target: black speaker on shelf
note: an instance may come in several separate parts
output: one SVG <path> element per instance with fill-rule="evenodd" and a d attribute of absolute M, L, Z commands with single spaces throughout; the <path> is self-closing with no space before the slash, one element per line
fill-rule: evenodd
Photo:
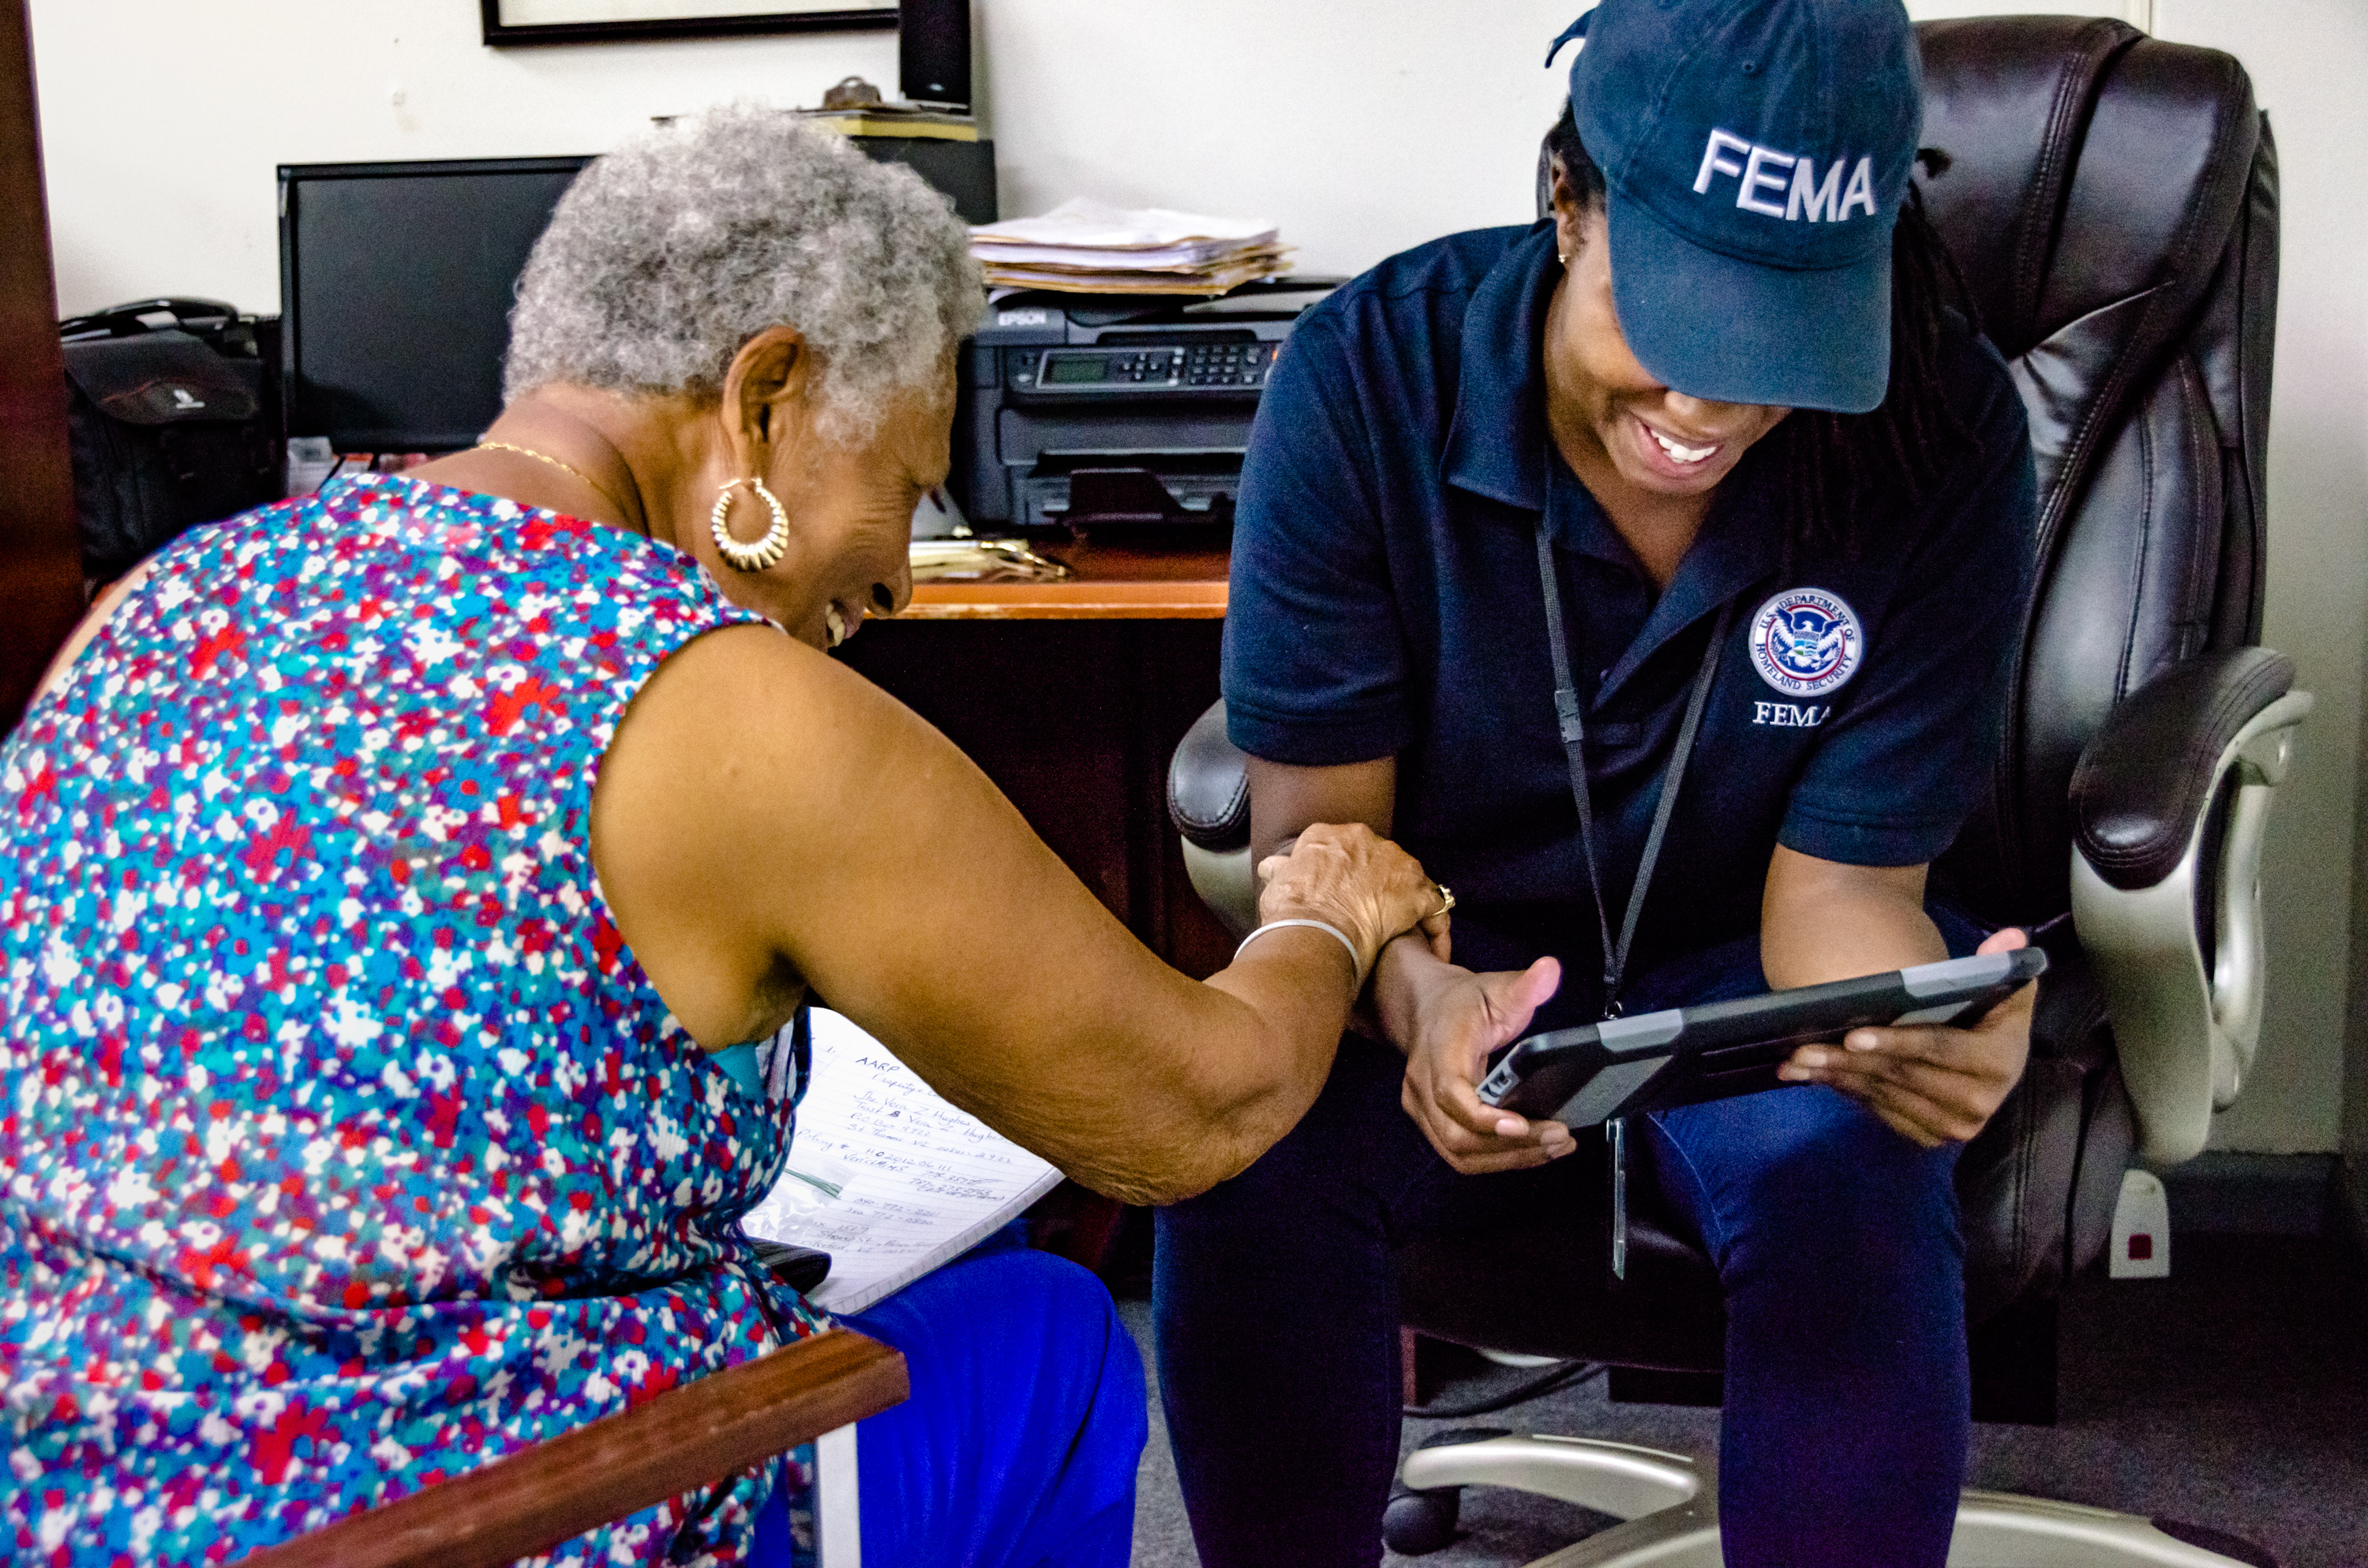
<path fill-rule="evenodd" d="M 902 0 L 899 8 L 899 96 L 907 102 L 951 108 L 966 113 L 973 103 L 970 0 Z"/>

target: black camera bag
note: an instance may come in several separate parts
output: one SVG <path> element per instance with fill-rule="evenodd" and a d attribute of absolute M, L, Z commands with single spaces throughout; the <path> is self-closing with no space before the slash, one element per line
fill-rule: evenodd
<path fill-rule="evenodd" d="M 61 324 L 68 391 L 70 443 L 85 574 L 94 585 L 110 581 L 191 527 L 222 519 L 277 498 L 279 466 L 267 415 L 262 361 L 249 324 L 231 307 L 208 301 L 159 300 L 114 308 Z M 159 317 L 172 318 L 172 327 L 151 325 Z"/>

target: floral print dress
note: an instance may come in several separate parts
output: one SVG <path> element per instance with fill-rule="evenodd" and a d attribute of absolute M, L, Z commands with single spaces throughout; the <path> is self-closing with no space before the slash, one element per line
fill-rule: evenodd
<path fill-rule="evenodd" d="M 617 932 L 588 853 L 589 803 L 599 760 L 632 698 L 667 654 L 707 630 L 747 622 L 688 556 L 620 530 L 394 476 L 364 476 L 179 540 L 0 750 L 0 1550 L 25 1562 L 217 1562 L 326 1524 L 818 1330 L 821 1320 L 758 1265 L 736 1223 L 775 1176 L 790 1139 L 790 1101 L 746 1092 L 681 1030 Z M 560 1549 L 559 1562 L 742 1561 L 770 1466 L 641 1513 Z"/>

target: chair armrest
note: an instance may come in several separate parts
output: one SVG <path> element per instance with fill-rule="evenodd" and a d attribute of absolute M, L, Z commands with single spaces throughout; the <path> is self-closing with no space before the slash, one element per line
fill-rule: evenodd
<path fill-rule="evenodd" d="M 2260 854 L 2270 805 L 2289 767 L 2293 734 L 2313 705 L 2310 694 L 2291 691 L 2292 661 L 2267 649 L 2248 648 L 2203 655 L 2175 667 L 2127 698 L 2089 744 L 2074 772 L 2069 800 L 2075 823 L 2071 882 L 2073 919 L 2103 992 L 2122 1070 L 2138 1120 L 2138 1155 L 2155 1165 L 2176 1163 L 2202 1152 L 2214 1111 L 2234 1102 L 2258 1050 L 2264 970 L 2259 890 Z"/>
<path fill-rule="evenodd" d="M 1227 738 L 1225 703 L 1221 699 L 1203 712 L 1190 727 L 1173 753 L 1167 777 L 1167 802 L 1172 823 L 1188 841 L 1211 851 L 1223 852 L 1247 846 L 1250 832 L 1250 808 L 1246 756 Z"/>
<path fill-rule="evenodd" d="M 2109 884 L 2126 890 L 2156 885 L 2180 861 L 2227 766 L 2224 755 L 2237 733 L 2291 687 L 2294 672 L 2291 659 L 2257 646 L 2205 654 L 2178 665 L 2132 694 L 2116 709 L 2081 756 L 2071 779 L 2070 801 L 2080 855 Z"/>
<path fill-rule="evenodd" d="M 486 1568 L 538 1554 L 599 1526 L 725 1476 L 905 1400 L 909 1386 L 902 1354 L 860 1334 L 838 1328 L 666 1392 L 632 1408 L 242 1560 L 245 1568 Z"/>
<path fill-rule="evenodd" d="M 1176 749 L 1168 769 L 1167 801 L 1171 820 L 1182 836 L 1186 868 L 1196 892 L 1223 923 L 1239 936 L 1257 925 L 1257 888 L 1250 853 L 1250 800 L 1246 756 L 1225 735 L 1225 705 L 1220 699 L 1194 722 Z"/>

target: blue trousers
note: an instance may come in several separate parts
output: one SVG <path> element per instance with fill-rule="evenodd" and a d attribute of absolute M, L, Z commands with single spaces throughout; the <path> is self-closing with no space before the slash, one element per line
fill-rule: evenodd
<path fill-rule="evenodd" d="M 1072 1263 L 1012 1244 L 1009 1232 L 842 1324 L 903 1351 L 912 1387 L 907 1401 L 857 1426 L 862 1568 L 1124 1568 L 1131 1555 L 1136 1473 L 1148 1432 L 1142 1359 L 1099 1279 Z M 790 1563 L 788 1516 L 778 1494 L 759 1521 L 756 1562 Z"/>
<path fill-rule="evenodd" d="M 1725 1559 L 1730 1568 L 1935 1568 L 1945 1562 L 1969 1440 L 1969 1392 L 1953 1146 L 1924 1152 L 1838 1091 L 1801 1085 L 1656 1114 L 1635 1140 L 1718 1267 L 1729 1312 L 1719 1480 Z M 1379 1524 L 1400 1447 L 1398 1319 L 1387 1249 L 1420 1228 L 1532 1211 L 1541 1229 L 1571 1224 L 1582 1153 L 1534 1171 L 1458 1176 L 1433 1152 L 1399 1104 L 1403 1061 L 1393 1050 L 1350 1036 L 1316 1105 L 1296 1129 L 1244 1175 L 1157 1215 L 1155 1316 L 1161 1390 L 1185 1498 L 1204 1568 L 1369 1568 L 1380 1559 Z M 1763 991 L 1755 940 L 1715 949 L 1637 978 L 1630 1012 Z M 1944 920 L 1952 949 L 1970 951 L 1971 928 Z"/>

